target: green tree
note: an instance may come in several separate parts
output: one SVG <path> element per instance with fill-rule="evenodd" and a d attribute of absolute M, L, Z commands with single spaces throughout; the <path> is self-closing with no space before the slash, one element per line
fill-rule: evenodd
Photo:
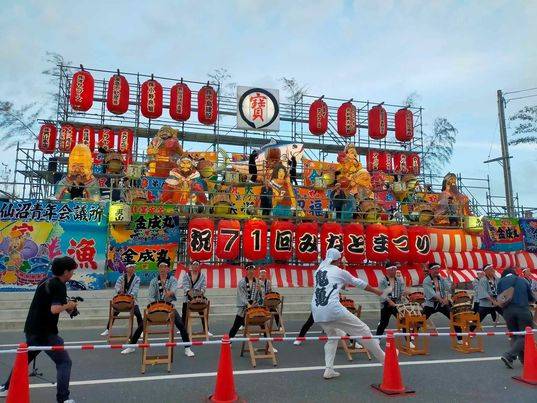
<path fill-rule="evenodd" d="M 514 130 L 512 134 L 515 138 L 508 143 L 512 145 L 525 144 L 537 144 L 537 105 L 533 106 L 526 106 L 518 111 L 516 113 L 509 117 L 509 121 L 514 122 L 515 126 Z"/>

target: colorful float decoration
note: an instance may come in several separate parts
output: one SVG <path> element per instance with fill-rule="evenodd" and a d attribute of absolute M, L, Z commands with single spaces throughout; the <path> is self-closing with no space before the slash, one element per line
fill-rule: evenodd
<path fill-rule="evenodd" d="M 99 185 L 93 174 L 93 156 L 88 146 L 80 143 L 75 145 L 70 152 L 66 177 L 61 180 L 57 185 L 56 199 L 61 200 L 72 200 L 77 199 L 97 201 L 100 199 L 100 192 Z"/>
<path fill-rule="evenodd" d="M 183 154 L 183 150 L 178 140 L 178 131 L 168 126 L 162 126 L 152 140 L 147 149 L 148 161 L 148 176 L 165 177 L 169 175 L 171 170 L 177 167 L 177 163 L 182 155 Z"/>

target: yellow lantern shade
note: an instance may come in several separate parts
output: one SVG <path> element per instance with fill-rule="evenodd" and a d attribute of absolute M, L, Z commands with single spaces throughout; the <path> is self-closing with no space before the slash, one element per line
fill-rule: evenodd
<path fill-rule="evenodd" d="M 131 209 L 130 205 L 123 203 L 115 203 L 110 205 L 109 216 L 109 224 L 117 224 L 122 225 L 127 224 L 131 222 Z"/>
<path fill-rule="evenodd" d="M 478 235 L 482 233 L 483 231 L 483 224 L 482 219 L 481 217 L 473 216 L 464 216 L 464 220 L 463 224 L 465 232 L 470 233 L 468 234 Z"/>

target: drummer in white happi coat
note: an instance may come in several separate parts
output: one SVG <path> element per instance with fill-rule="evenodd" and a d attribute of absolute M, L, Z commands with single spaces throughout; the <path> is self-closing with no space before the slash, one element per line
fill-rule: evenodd
<path fill-rule="evenodd" d="M 315 288 L 311 304 L 312 313 L 315 323 L 319 323 L 328 337 L 341 336 L 372 336 L 371 331 L 367 325 L 354 315 L 349 312 L 340 302 L 339 295 L 340 290 L 346 285 L 352 285 L 373 293 L 379 296 L 383 295 L 382 291 L 353 276 L 348 272 L 334 265 L 341 259 L 341 253 L 336 249 L 332 248 L 327 251 L 326 256 L 314 274 Z M 325 346 L 325 363 L 326 367 L 323 376 L 326 380 L 340 376 L 334 369 L 334 361 L 337 348 L 338 339 L 328 340 Z M 379 360 L 383 364 L 385 355 L 377 339 L 364 339 L 359 342 Z"/>

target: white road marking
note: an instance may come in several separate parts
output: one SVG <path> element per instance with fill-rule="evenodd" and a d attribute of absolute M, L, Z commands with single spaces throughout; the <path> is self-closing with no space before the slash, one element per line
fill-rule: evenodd
<path fill-rule="evenodd" d="M 107 343 L 107 340 L 104 336 L 102 339 L 92 340 L 67 341 L 64 343 L 67 345 L 96 344 L 100 344 Z M 13 344 L 0 344 L 0 348 L 14 347 L 18 347 L 18 342 Z M 297 335 L 300 333 L 296 331 L 288 331 L 285 335 Z M 151 338 L 152 341 L 161 341 L 168 340 L 168 338 Z M 436 327 L 436 330 L 449 330 L 449 327 Z M 322 331 L 309 331 L 308 334 L 320 334 Z M 213 335 L 212 339 L 219 338 L 223 338 L 223 335 Z M 486 326 L 481 326 L 484 328 L 495 328 L 491 324 Z M 500 325 L 496 327 L 496 329 L 505 328 L 505 325 Z M 391 329 L 395 331 L 397 329 Z"/>
<path fill-rule="evenodd" d="M 80 381 L 71 381 L 69 386 L 75 386 L 98 385 L 113 383 L 123 383 L 181 379 L 216 377 L 216 372 L 203 372 L 201 373 L 184 374 L 149 376 L 141 376 L 125 378 L 99 379 Z M 309 371 L 319 371 L 324 370 L 325 366 L 312 366 L 308 367 L 298 367 L 246 370 L 234 371 L 234 375 L 257 375 L 271 373 L 306 372 Z M 400 366 L 423 365 L 446 364 L 475 362 L 492 361 L 499 361 L 500 357 L 482 357 L 458 359 L 427 360 L 417 361 L 400 362 Z M 365 364 L 358 364 L 336 365 L 335 368 L 345 369 L 360 368 L 380 367 L 381 363 L 369 363 Z M 55 384 L 45 383 L 30 384 L 30 388 L 46 388 L 55 387 Z"/>

